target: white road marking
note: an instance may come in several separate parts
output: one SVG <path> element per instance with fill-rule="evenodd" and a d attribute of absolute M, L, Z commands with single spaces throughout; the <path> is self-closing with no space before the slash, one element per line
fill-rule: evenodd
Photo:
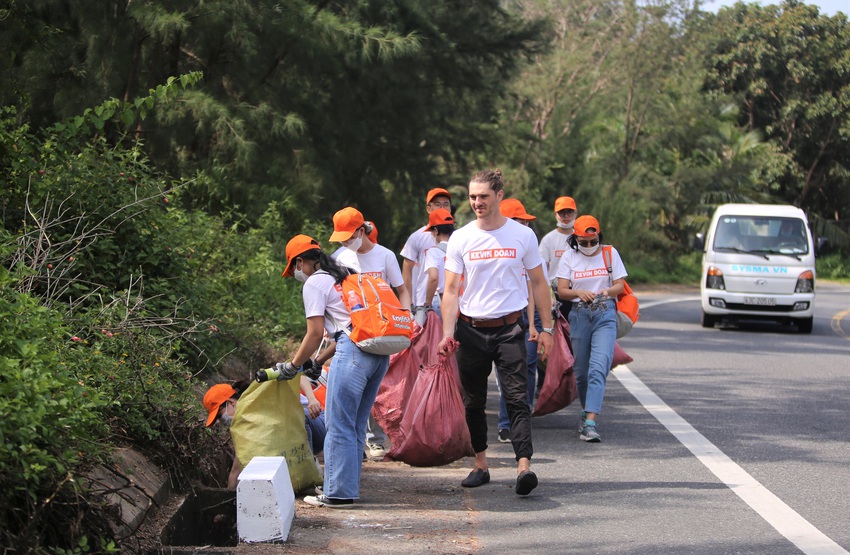
<path fill-rule="evenodd" d="M 660 422 L 715 475 L 774 528 L 807 555 L 848 555 L 847 551 L 824 534 L 762 485 L 675 412 L 625 366 L 621 365 L 612 373 L 641 404 Z"/>
<path fill-rule="evenodd" d="M 676 302 L 697 301 L 701 300 L 699 295 L 693 295 L 695 296 L 680 297 L 676 297 L 664 300 L 644 302 L 639 299 L 640 309 L 649 308 L 655 306 Z"/>

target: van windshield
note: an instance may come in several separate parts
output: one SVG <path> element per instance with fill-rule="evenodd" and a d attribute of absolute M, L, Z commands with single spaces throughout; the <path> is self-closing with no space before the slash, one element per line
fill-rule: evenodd
<path fill-rule="evenodd" d="M 745 252 L 759 254 L 781 254 L 794 256 L 808 254 L 809 250 L 807 235 L 804 220 L 797 218 L 766 216 L 748 216 L 726 215 L 719 219 L 713 243 L 714 250 L 721 251 Z"/>

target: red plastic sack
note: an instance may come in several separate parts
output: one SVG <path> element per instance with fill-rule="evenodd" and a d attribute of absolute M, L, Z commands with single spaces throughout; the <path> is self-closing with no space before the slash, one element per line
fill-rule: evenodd
<path fill-rule="evenodd" d="M 618 343 L 615 343 L 614 349 L 614 353 L 612 363 L 612 369 L 622 364 L 627 364 L 633 362 L 633 358 L 629 355 L 620 347 Z"/>
<path fill-rule="evenodd" d="M 569 341 L 569 324 L 563 316 L 559 314 L 554 327 L 553 350 L 548 356 L 544 381 L 537 401 L 532 416 L 540 416 L 558 411 L 573 402 L 578 396 L 575 374 L 573 370 L 574 359 Z"/>
<path fill-rule="evenodd" d="M 386 457 L 412 465 L 423 467 L 444 465 L 474 454 L 465 417 L 465 411 L 459 388 L 449 362 L 453 355 L 447 357 L 439 357 L 436 364 L 425 366 L 416 381 L 401 424 L 401 442 L 393 442 L 393 447 Z"/>
<path fill-rule="evenodd" d="M 372 416 L 386 433 L 393 446 L 401 441 L 399 428 L 412 389 L 422 367 L 428 364 L 433 353 L 437 353 L 437 345 L 442 337 L 441 321 L 434 311 L 429 311 L 424 327 L 416 325 L 410 347 L 396 354 L 390 356 L 388 371 L 383 380 L 371 412 Z"/>
<path fill-rule="evenodd" d="M 434 311 L 428 311 L 425 323 L 419 334 L 413 338 L 411 348 L 416 351 L 425 366 L 438 363 L 438 346 L 443 337 L 442 320 Z M 460 384 L 459 370 L 456 357 L 451 356 L 448 362 L 453 372 L 458 384 Z"/>
<path fill-rule="evenodd" d="M 400 432 L 400 425 L 404 415 L 404 410 L 408 401 L 415 382 L 419 375 L 422 363 L 416 351 L 409 347 L 400 353 L 391 356 L 388 371 L 383 379 L 371 411 L 372 415 L 390 439 L 392 445 L 395 445 L 401 441 Z"/>

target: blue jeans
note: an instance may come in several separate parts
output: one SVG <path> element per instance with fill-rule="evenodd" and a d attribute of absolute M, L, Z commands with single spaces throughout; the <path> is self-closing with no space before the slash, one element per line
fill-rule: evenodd
<path fill-rule="evenodd" d="M 528 340 L 530 332 L 526 331 L 525 336 L 527 354 L 528 378 L 528 404 L 530 409 L 533 408 L 536 389 L 536 383 L 538 356 L 537 350 L 538 344 Z M 501 392 L 501 384 L 500 387 L 500 408 L 498 420 L 498 430 L 510 429 L 510 421 L 504 396 Z M 538 333 L 542 331 L 542 322 L 537 311 L 535 309 L 534 324 Z M 522 318 L 527 325 L 527 313 L 523 311 Z"/>
<path fill-rule="evenodd" d="M 593 310 L 583 303 L 574 303 L 569 315 L 570 333 L 575 361 L 574 368 L 578 389 L 579 399 L 584 410 L 589 413 L 600 414 L 606 385 L 607 376 L 613 360 L 614 345 L 616 340 L 616 302 L 612 299 L 607 301 L 605 310 Z"/>
<path fill-rule="evenodd" d="M 314 419 L 310 417 L 309 412 L 305 407 L 304 411 L 305 415 L 305 429 L 307 433 L 308 443 L 311 445 L 311 449 L 314 456 L 318 455 L 323 449 L 326 433 L 325 416 L 324 410 L 320 415 Z"/>
<path fill-rule="evenodd" d="M 331 498 L 359 499 L 359 487 L 365 441 L 366 425 L 381 382 L 388 369 L 389 357 L 385 355 L 377 355 L 363 352 L 343 334 L 337 342 L 336 352 L 328 378 L 325 416 L 327 429 L 324 446 L 325 471 L 324 476 L 324 494 Z"/>

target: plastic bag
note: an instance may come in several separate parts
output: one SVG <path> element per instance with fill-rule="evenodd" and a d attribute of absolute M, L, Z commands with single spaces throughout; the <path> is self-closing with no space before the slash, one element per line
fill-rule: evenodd
<path fill-rule="evenodd" d="M 466 423 L 465 410 L 456 379 L 449 362 L 454 356 L 438 357 L 437 363 L 423 368 L 413 388 L 401 425 L 401 442 L 393 442 L 393 447 L 387 456 L 389 459 L 401 461 L 413 466 L 438 466 L 445 465 L 467 456 L 474 456 L 470 434 Z"/>
<path fill-rule="evenodd" d="M 558 314 L 555 324 L 552 352 L 547 357 L 545 377 L 532 416 L 540 416 L 558 411 L 573 402 L 578 396 L 578 392 L 575 375 L 573 369 L 574 359 L 569 341 L 569 324 L 562 315 Z"/>
<path fill-rule="evenodd" d="M 622 364 L 627 364 L 633 362 L 633 358 L 629 355 L 620 347 L 618 343 L 615 343 L 614 349 L 614 353 L 612 363 L 612 369 Z"/>
<path fill-rule="evenodd" d="M 256 456 L 283 456 L 286 460 L 293 488 L 296 493 L 310 487 L 322 484 L 323 480 L 315 461 L 305 428 L 305 413 L 299 398 L 299 379 L 287 381 L 253 382 L 240 396 L 230 430 L 237 458 L 243 468 Z"/>
<path fill-rule="evenodd" d="M 442 320 L 434 311 L 428 311 L 425 325 L 419 334 L 412 341 L 411 349 L 415 350 L 419 356 L 423 365 L 430 365 L 438 363 L 438 346 L 443 337 Z M 453 371 L 458 384 L 460 384 L 459 371 L 456 357 L 451 356 L 448 362 Z"/>
<path fill-rule="evenodd" d="M 400 440 L 400 427 L 406 405 L 422 365 L 420 358 L 414 349 L 409 348 L 396 355 L 391 356 L 388 370 L 381 383 L 371 413 L 374 418 L 387 435 L 392 445 L 396 445 Z"/>

